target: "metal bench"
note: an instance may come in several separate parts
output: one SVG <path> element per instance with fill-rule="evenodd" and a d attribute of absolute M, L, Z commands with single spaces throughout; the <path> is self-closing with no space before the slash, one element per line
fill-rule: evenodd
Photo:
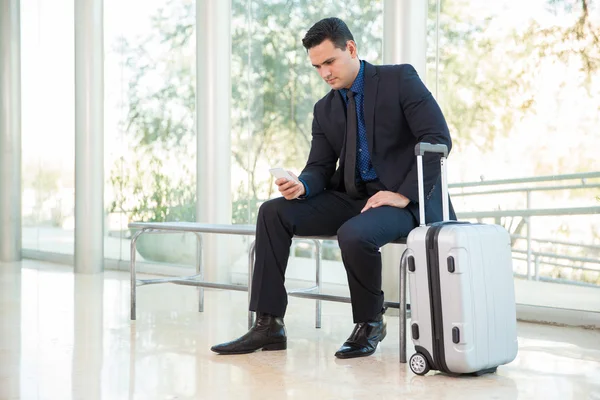
<path fill-rule="evenodd" d="M 248 301 L 251 295 L 251 284 L 255 258 L 255 240 L 250 244 L 248 255 L 248 286 L 203 281 L 204 267 L 202 259 L 202 234 L 222 234 L 255 236 L 255 225 L 238 225 L 212 224 L 188 222 L 163 222 L 159 223 L 147 222 L 135 222 L 128 225 L 130 229 L 138 230 L 132 235 L 130 249 L 131 253 L 130 270 L 131 279 L 130 316 L 131 320 L 136 320 L 136 291 L 138 286 L 163 283 L 171 283 L 199 287 L 199 313 L 204 311 L 204 288 L 211 288 L 242 291 L 248 291 Z M 136 243 L 141 234 L 164 234 L 166 233 L 191 233 L 195 235 L 198 242 L 196 262 L 196 274 L 189 276 L 185 276 L 151 279 L 136 279 Z M 321 240 L 337 240 L 337 236 L 294 236 L 294 240 L 302 239 L 312 241 L 315 246 L 315 285 L 308 288 L 288 291 L 290 296 L 312 299 L 316 299 L 315 322 L 316 329 L 321 327 L 321 300 L 350 303 L 350 297 L 329 295 L 320 292 L 322 288 L 321 275 Z M 399 334 L 400 352 L 400 363 L 406 363 L 406 321 L 407 315 L 406 292 L 406 265 L 404 254 L 400 261 L 400 273 L 399 279 L 400 291 L 399 302 L 385 302 L 384 306 L 399 309 L 400 330 Z M 252 326 L 254 319 L 253 312 L 248 311 L 248 328 Z M 402 238 L 391 243 L 406 244 L 406 239 Z"/>

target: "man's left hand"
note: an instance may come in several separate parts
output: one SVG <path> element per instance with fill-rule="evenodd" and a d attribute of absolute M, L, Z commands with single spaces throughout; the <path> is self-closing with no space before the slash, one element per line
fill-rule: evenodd
<path fill-rule="evenodd" d="M 365 206 L 361 211 L 361 213 L 364 212 L 370 208 L 374 208 L 386 205 L 401 208 L 405 208 L 410 202 L 410 200 L 404 196 L 398 193 L 387 191 L 381 191 L 370 197 Z"/>

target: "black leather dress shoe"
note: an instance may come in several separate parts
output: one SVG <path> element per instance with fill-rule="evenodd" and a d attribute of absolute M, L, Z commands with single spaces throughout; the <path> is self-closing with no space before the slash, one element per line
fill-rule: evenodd
<path fill-rule="evenodd" d="M 250 353 L 260 349 L 265 350 L 285 350 L 287 347 L 287 340 L 285 326 L 282 318 L 266 314 L 259 314 L 257 319 L 254 325 L 247 333 L 236 340 L 211 347 L 211 351 L 221 354 L 241 354 Z"/>
<path fill-rule="evenodd" d="M 377 347 L 378 343 L 384 339 L 386 335 L 386 322 L 382 312 L 375 317 L 373 321 L 357 323 L 353 331 L 347 340 L 335 354 L 336 357 L 344 359 L 351 358 L 368 356 L 374 353 Z"/>

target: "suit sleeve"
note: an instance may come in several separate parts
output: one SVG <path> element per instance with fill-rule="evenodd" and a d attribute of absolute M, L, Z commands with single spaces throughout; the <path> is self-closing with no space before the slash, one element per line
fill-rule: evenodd
<path fill-rule="evenodd" d="M 305 198 L 312 197 L 325 190 L 326 187 L 335 171 L 336 163 L 338 158 L 325 135 L 318 121 L 318 113 L 317 109 L 319 102 L 314 107 L 313 115 L 311 147 L 307 163 L 299 177 L 305 184 L 306 194 Z"/>
<path fill-rule="evenodd" d="M 425 142 L 435 144 L 445 144 L 450 152 L 452 144 L 447 124 L 439 106 L 414 69 L 411 65 L 401 65 L 399 86 L 400 100 L 400 105 L 412 133 L 416 138 L 418 142 Z M 423 157 L 424 171 L 424 191 L 426 198 L 440 177 L 439 156 L 435 154 L 427 154 Z M 418 203 L 418 186 L 416 158 L 415 162 L 397 192 L 405 196 L 414 203 Z"/>

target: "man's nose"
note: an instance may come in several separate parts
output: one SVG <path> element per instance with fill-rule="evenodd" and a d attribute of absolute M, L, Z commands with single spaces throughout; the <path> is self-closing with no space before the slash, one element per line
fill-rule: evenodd
<path fill-rule="evenodd" d="M 321 66 L 320 71 L 321 76 L 323 79 L 327 79 L 331 74 L 328 68 L 322 67 Z"/>

